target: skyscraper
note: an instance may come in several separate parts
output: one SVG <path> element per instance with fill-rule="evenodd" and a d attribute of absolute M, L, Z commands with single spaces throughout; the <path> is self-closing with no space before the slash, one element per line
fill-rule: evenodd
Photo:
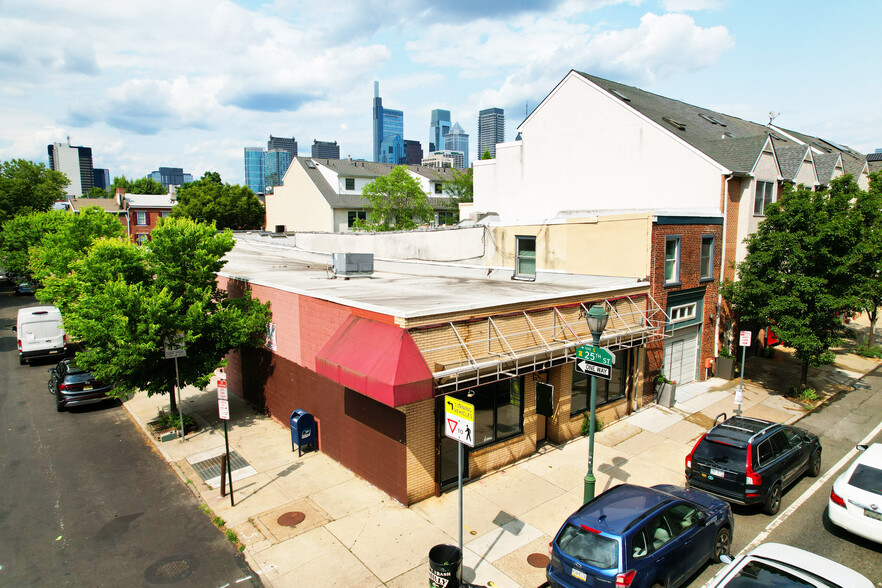
<path fill-rule="evenodd" d="M 289 152 L 293 158 L 298 156 L 298 145 L 295 137 L 288 138 L 280 137 L 275 137 L 271 135 L 267 144 L 267 151 L 277 149 L 281 149 Z"/>
<path fill-rule="evenodd" d="M 373 133 L 374 161 L 386 163 L 398 163 L 405 155 L 403 140 L 404 113 L 400 110 L 389 109 L 382 106 L 382 99 L 379 95 L 379 82 L 375 80 L 374 85 L 373 114 Z"/>
<path fill-rule="evenodd" d="M 67 195 L 84 196 L 94 187 L 94 173 L 91 147 L 71 146 L 69 136 L 67 143 L 54 143 L 47 146 L 50 168 L 66 175 L 70 181 L 67 190 Z"/>
<path fill-rule="evenodd" d="M 491 157 L 495 158 L 496 153 L 495 144 L 504 142 L 504 111 L 500 108 L 490 108 L 479 111 L 478 130 L 478 158 L 482 157 L 485 152 L 489 151 Z"/>
<path fill-rule="evenodd" d="M 314 140 L 311 151 L 312 158 L 340 159 L 340 148 L 336 141 L 333 142 Z"/>
<path fill-rule="evenodd" d="M 94 186 L 106 190 L 111 184 L 110 182 L 109 171 L 107 168 L 93 168 Z"/>
<path fill-rule="evenodd" d="M 446 110 L 436 109 L 431 111 L 430 134 L 429 142 L 430 144 L 430 151 L 440 151 L 446 149 L 444 140 L 444 136 L 450 131 L 451 121 L 450 111 Z"/>
<path fill-rule="evenodd" d="M 265 193 L 265 153 L 262 147 L 244 147 L 245 183 L 255 194 L 261 194 Z"/>
<path fill-rule="evenodd" d="M 420 142 L 415 140 L 404 140 L 404 150 L 405 154 L 404 161 L 400 162 L 410 165 L 418 165 L 422 162 L 423 154 L 422 148 Z"/>
<path fill-rule="evenodd" d="M 271 187 L 282 185 L 285 174 L 293 158 L 291 152 L 285 149 L 268 149 L 264 156 L 264 185 L 265 189 Z"/>
<path fill-rule="evenodd" d="M 184 173 L 182 168 L 164 167 L 160 167 L 156 170 L 146 176 L 162 184 L 167 189 L 171 186 L 180 186 L 192 180 L 192 175 Z M 189 181 L 187 178 L 189 175 Z"/>
<path fill-rule="evenodd" d="M 446 149 L 438 151 L 454 151 L 462 153 L 462 159 L 457 162 L 461 164 L 457 166 L 460 169 L 465 169 L 469 163 L 469 136 L 457 122 L 444 137 L 444 142 Z"/>

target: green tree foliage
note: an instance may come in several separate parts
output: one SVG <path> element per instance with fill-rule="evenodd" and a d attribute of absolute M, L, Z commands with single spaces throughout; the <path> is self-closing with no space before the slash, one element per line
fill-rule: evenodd
<path fill-rule="evenodd" d="M 485 150 L 481 157 L 481 160 L 486 160 L 493 159 L 492 155 L 490 154 L 489 150 Z"/>
<path fill-rule="evenodd" d="M 370 203 L 367 222 L 356 222 L 356 228 L 371 231 L 410 230 L 417 227 L 421 224 L 430 222 L 434 218 L 434 213 L 419 183 L 410 174 L 406 166 L 396 166 L 389 175 L 379 177 L 364 187 L 362 194 Z"/>
<path fill-rule="evenodd" d="M 17 215 L 3 224 L 0 233 L 0 267 L 23 276 L 33 277 L 29 264 L 31 250 L 41 245 L 43 239 L 59 230 L 62 225 L 70 220 L 71 214 L 64 211 L 51 210 L 44 212 L 35 212 Z"/>
<path fill-rule="evenodd" d="M 114 178 L 110 191 L 111 196 L 115 195 L 117 188 L 123 188 L 126 193 L 131 194 L 148 194 L 163 195 L 168 193 L 167 189 L 159 182 L 151 178 L 145 177 L 134 180 L 129 180 L 124 176 L 120 176 Z"/>
<path fill-rule="evenodd" d="M 92 187 L 86 197 L 93 198 L 107 198 L 111 196 L 105 189 L 98 187 Z"/>
<path fill-rule="evenodd" d="M 452 208 L 457 208 L 459 203 L 469 202 L 473 202 L 473 168 L 469 168 L 465 170 L 452 170 L 452 180 L 444 183 L 444 191 L 451 198 Z"/>
<path fill-rule="evenodd" d="M 48 169 L 43 163 L 36 163 L 22 159 L 14 159 L 0 163 L 0 225 L 17 215 L 50 210 L 54 202 L 65 198 L 65 189 L 70 183 L 69 179 L 60 172 Z"/>
<path fill-rule="evenodd" d="M 833 358 L 830 348 L 839 344 L 843 328 L 840 316 L 856 307 L 852 275 L 855 265 L 854 250 L 860 235 L 850 201 L 864 197 L 866 193 L 860 190 L 849 175 L 833 181 L 829 190 L 815 192 L 801 187 L 796 190 L 787 187 L 778 202 L 771 204 L 766 210 L 766 218 L 747 240 L 748 255 L 738 268 L 739 282 L 723 284 L 723 295 L 734 305 L 742 323 L 764 326 L 771 324 L 777 337 L 786 345 L 794 348 L 802 364 L 800 387 L 806 388 L 809 366 L 829 363 Z"/>
<path fill-rule="evenodd" d="M 186 357 L 178 360 L 180 384 L 204 387 L 230 350 L 245 345 L 263 345 L 269 316 L 269 306 L 251 298 L 250 294 L 232 299 L 217 285 L 215 273 L 224 266 L 223 256 L 234 247 L 234 241 L 229 231 L 218 233 L 215 227 L 185 219 L 164 219 L 153 231 L 148 245 L 139 247 L 126 240 L 107 238 L 96 241 L 84 257 L 73 262 L 68 275 L 48 277 L 45 291 L 54 293 L 56 303 L 63 308 L 66 329 L 71 337 L 82 342 L 84 350 L 77 353 L 77 362 L 101 379 L 115 384 L 113 394 L 119 398 L 142 389 L 149 395 L 170 393 L 170 411 L 177 412 L 175 398 L 175 362 L 164 357 L 164 342 L 181 332 L 186 346 Z"/>
<path fill-rule="evenodd" d="M 879 308 L 882 304 L 882 171 L 870 175 L 869 190 L 865 197 L 857 199 L 854 206 L 857 217 L 856 230 L 860 231 L 859 243 L 854 253 L 856 258 L 853 276 L 857 280 L 856 289 L 863 310 L 867 313 L 870 320 L 870 332 L 866 344 L 872 348 L 875 344 L 875 332 Z"/>
<path fill-rule="evenodd" d="M 172 218 L 187 218 L 206 223 L 215 223 L 219 229 L 231 229 L 238 230 L 263 228 L 265 221 L 265 209 L 257 196 L 246 186 L 225 184 L 221 182 L 220 175 L 216 172 L 206 172 L 200 180 L 183 185 L 177 190 L 177 204 L 172 210 Z"/>

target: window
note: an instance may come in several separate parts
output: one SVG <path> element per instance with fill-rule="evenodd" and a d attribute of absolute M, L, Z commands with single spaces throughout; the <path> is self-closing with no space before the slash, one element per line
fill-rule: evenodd
<path fill-rule="evenodd" d="M 353 178 L 345 178 L 345 189 L 348 190 L 355 190 L 355 179 Z"/>
<path fill-rule="evenodd" d="M 141 233 L 136 235 L 136 240 L 137 244 L 142 245 L 148 242 L 149 238 L 148 234 L 144 233 Z"/>
<path fill-rule="evenodd" d="M 756 181 L 756 188 L 754 208 L 754 216 L 764 216 L 767 207 L 773 200 L 774 188 L 774 184 L 771 182 Z"/>
<path fill-rule="evenodd" d="M 673 536 L 677 536 L 685 532 L 689 529 L 699 524 L 700 520 L 700 514 L 699 510 L 686 504 L 677 504 L 665 512 L 665 516 L 669 527 Z"/>
<path fill-rule="evenodd" d="M 665 247 L 665 284 L 676 284 L 680 282 L 680 236 L 670 236 L 666 238 Z"/>
<path fill-rule="evenodd" d="M 442 185 L 440 182 L 434 184 L 434 193 L 437 194 L 443 194 Z"/>
<path fill-rule="evenodd" d="M 625 371 L 621 365 L 613 365 L 610 381 L 597 378 L 596 383 L 596 406 L 598 407 L 621 398 L 625 396 L 623 371 Z M 571 399 L 571 416 L 588 411 L 590 407 L 590 377 L 586 374 L 576 371 L 574 362 L 573 368 Z M 620 364 L 627 365 L 627 361 L 621 361 Z"/>
<path fill-rule="evenodd" d="M 147 213 L 144 211 L 137 211 L 136 214 L 136 225 L 143 226 L 147 226 Z"/>
<path fill-rule="evenodd" d="M 161 211 L 160 213 L 160 217 L 162 218 L 166 218 L 170 217 L 171 213 L 170 211 Z"/>
<path fill-rule="evenodd" d="M 574 525 L 568 524 L 561 533 L 557 543 L 563 553 L 588 565 L 603 569 L 612 569 L 617 567 L 618 561 L 619 544 L 616 540 Z"/>
<path fill-rule="evenodd" d="M 700 279 L 704 280 L 708 279 L 712 279 L 713 275 L 714 236 L 710 235 L 703 235 L 701 243 L 700 270 Z"/>
<path fill-rule="evenodd" d="M 468 392 L 458 393 L 454 396 L 474 405 L 475 433 L 475 447 L 485 446 L 523 433 L 523 395 L 524 377 L 490 383 L 471 390 L 472 396 L 468 396 Z"/>
<path fill-rule="evenodd" d="M 517 253 L 515 278 L 535 279 L 536 273 L 536 245 L 535 236 L 516 236 L 516 243 Z"/>
<path fill-rule="evenodd" d="M 439 225 L 453 225 L 457 224 L 459 220 L 459 214 L 455 211 L 444 211 L 442 210 L 437 213 L 438 218 L 437 223 Z"/>
<path fill-rule="evenodd" d="M 697 307 L 697 302 L 671 307 L 670 310 L 671 323 L 681 322 L 693 319 L 696 317 Z"/>
<path fill-rule="evenodd" d="M 354 227 L 356 221 L 358 220 L 367 221 L 367 215 L 366 211 L 362 210 L 351 210 L 347 212 L 347 225 L 350 229 Z"/>

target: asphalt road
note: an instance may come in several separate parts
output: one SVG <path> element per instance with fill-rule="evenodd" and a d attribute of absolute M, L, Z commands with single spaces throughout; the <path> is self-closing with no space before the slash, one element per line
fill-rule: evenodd
<path fill-rule="evenodd" d="M 763 514 L 759 508 L 733 507 L 736 520 L 732 554 L 737 554 L 746 547 L 769 542 L 783 543 L 809 551 L 838 562 L 859 572 L 882 588 L 882 546 L 855 536 L 830 524 L 826 516 L 827 501 L 835 479 L 846 469 L 851 460 L 846 461 L 810 495 L 802 497 L 819 480 L 823 480 L 829 471 L 882 421 L 882 370 L 877 369 L 862 380 L 862 387 L 839 397 L 829 404 L 800 420 L 796 425 L 820 436 L 823 450 L 821 475 L 817 478 L 804 476 L 785 492 L 779 514 L 773 517 Z M 688 585 L 698 587 L 705 584 L 724 564 L 710 565 Z M 870 442 L 882 442 L 882 433 L 877 433 Z M 798 500 L 800 505 L 791 513 L 786 510 Z M 779 517 L 772 530 L 766 530 Z"/>
<path fill-rule="evenodd" d="M 56 412 L 54 398 L 47 389 L 49 363 L 20 367 L 13 330 L 17 308 L 37 304 L 33 297 L 16 298 L 0 290 L 0 495 L 0 586 L 143 586 L 170 585 L 207 587 L 262 585 L 243 558 L 200 509 L 197 500 L 146 440 L 119 401 Z"/>

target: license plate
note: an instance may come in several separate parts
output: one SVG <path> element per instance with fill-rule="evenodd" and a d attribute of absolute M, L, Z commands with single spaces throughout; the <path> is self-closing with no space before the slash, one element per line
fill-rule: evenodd
<path fill-rule="evenodd" d="M 864 512 L 865 516 L 869 517 L 870 518 L 878 520 L 882 520 L 882 513 L 878 513 L 874 511 L 865 508 Z"/>
<path fill-rule="evenodd" d="M 583 581 L 587 581 L 587 574 L 583 571 L 572 568 L 571 571 L 571 575 L 576 578 Z"/>
<path fill-rule="evenodd" d="M 83 388 L 84 391 L 87 391 L 92 390 L 93 387 L 90 385 L 84 385 Z"/>
<path fill-rule="evenodd" d="M 717 469 L 711 468 L 710 470 L 710 474 L 714 476 L 722 478 L 725 475 L 723 471 Z"/>
<path fill-rule="evenodd" d="M 49 354 L 54 354 L 58 353 L 58 350 L 50 350 Z"/>

